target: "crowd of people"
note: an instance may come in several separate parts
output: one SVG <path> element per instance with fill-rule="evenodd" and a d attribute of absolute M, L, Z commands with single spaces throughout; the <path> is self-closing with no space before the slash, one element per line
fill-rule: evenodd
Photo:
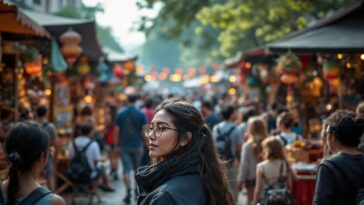
<path fill-rule="evenodd" d="M 239 193 L 245 190 L 247 204 L 269 204 L 270 196 L 278 188 L 285 193 L 275 193 L 275 197 L 283 195 L 284 204 L 294 204 L 295 199 L 292 195 L 292 184 L 297 178 L 296 173 L 287 157 L 286 148 L 303 139 L 302 126 L 299 120 L 297 107 L 287 108 L 273 104 L 267 110 L 255 104 L 239 104 L 230 100 L 196 99 L 170 96 L 164 100 L 160 97 L 143 98 L 135 94 L 129 94 L 126 103 L 106 104 L 106 125 L 104 131 L 97 130 L 92 108 L 87 106 L 83 108 L 75 122 L 72 140 L 68 147 L 71 159 L 78 156 L 78 152 L 83 149 L 91 172 L 89 181 L 91 194 L 99 195 L 98 188 L 108 192 L 114 191 L 110 184 L 110 179 L 118 180 L 120 176 L 126 188 L 126 195 L 121 199 L 126 205 L 135 200 L 139 205 L 160 204 L 237 204 Z M 353 204 L 364 181 L 364 157 L 363 153 L 364 141 L 364 102 L 358 105 L 356 112 L 345 110 L 338 110 L 323 120 L 321 141 L 324 153 L 317 171 L 317 183 L 313 204 Z M 37 180 L 36 176 L 42 172 L 45 177 L 49 191 L 45 191 L 44 196 L 37 204 L 45 204 L 50 201 L 54 204 L 64 204 L 62 197 L 51 193 L 55 191 L 54 167 L 57 162 L 56 128 L 47 119 L 47 108 L 41 105 L 37 110 L 37 121 L 27 121 L 14 123 L 6 134 L 4 149 L 11 163 L 9 177 L 1 186 L 0 199 L 10 205 L 16 204 L 41 187 Z M 109 159 L 108 168 L 101 165 L 103 153 Z M 191 183 L 195 189 L 191 193 Z"/>

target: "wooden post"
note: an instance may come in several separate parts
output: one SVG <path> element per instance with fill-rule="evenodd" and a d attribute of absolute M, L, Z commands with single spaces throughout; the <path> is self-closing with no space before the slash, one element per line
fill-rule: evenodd
<path fill-rule="evenodd" d="M 16 123 L 19 119 L 18 108 L 19 104 L 18 95 L 18 81 L 19 65 L 18 67 L 19 56 L 20 55 L 16 54 L 15 59 L 15 68 L 13 69 L 14 73 L 13 75 L 14 77 L 14 119 Z"/>
<path fill-rule="evenodd" d="M 50 87 L 51 91 L 50 99 L 49 112 L 49 120 L 50 122 L 54 122 L 54 98 L 55 94 L 54 96 L 55 90 L 55 75 L 53 74 L 52 73 L 50 77 L 51 83 L 51 89 Z"/>

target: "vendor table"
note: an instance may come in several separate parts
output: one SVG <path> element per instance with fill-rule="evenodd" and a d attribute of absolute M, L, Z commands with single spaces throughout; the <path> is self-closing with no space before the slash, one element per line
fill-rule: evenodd
<path fill-rule="evenodd" d="M 70 159 L 68 156 L 59 155 L 57 159 L 57 167 L 56 171 L 57 181 L 58 179 L 62 181 L 62 185 L 56 188 L 56 193 L 59 194 L 63 193 L 67 188 L 71 187 L 72 183 L 65 174 L 66 174 L 67 168 L 69 167 Z"/>

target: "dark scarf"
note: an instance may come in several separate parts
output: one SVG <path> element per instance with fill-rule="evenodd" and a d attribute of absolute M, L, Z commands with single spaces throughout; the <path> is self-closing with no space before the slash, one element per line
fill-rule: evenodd
<path fill-rule="evenodd" d="M 197 151 L 195 151 L 182 158 L 178 156 L 173 156 L 166 160 L 156 165 L 145 166 L 139 168 L 137 173 L 136 178 L 139 188 L 140 194 L 144 194 L 149 193 L 162 184 L 170 179 L 174 177 L 193 174 L 198 174 L 198 168 L 200 159 Z"/>

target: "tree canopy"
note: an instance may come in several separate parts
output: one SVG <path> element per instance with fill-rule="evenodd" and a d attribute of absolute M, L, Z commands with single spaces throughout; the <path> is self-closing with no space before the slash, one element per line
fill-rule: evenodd
<path fill-rule="evenodd" d="M 156 23 L 172 21 L 172 24 L 167 24 L 168 27 L 164 28 L 164 37 L 179 39 L 183 34 L 183 28 L 194 28 L 195 34 L 190 39 L 200 38 L 205 40 L 204 34 L 209 34 L 214 33 L 217 38 L 213 39 L 210 38 L 207 44 L 213 46 L 208 50 L 217 55 L 227 57 L 233 56 L 237 51 L 241 51 L 267 43 L 280 38 L 293 31 L 299 30 L 305 27 L 310 23 L 323 17 L 329 12 L 347 5 L 354 2 L 355 0 L 279 0 L 272 1 L 260 0 L 210 0 L 188 1 L 150 0 L 139 0 L 138 4 L 140 8 L 153 8 L 154 5 L 159 4 L 163 5 L 159 15 L 153 19 L 142 17 L 140 24 L 139 29 L 147 33 L 151 30 L 155 28 Z M 197 27 L 195 23 L 198 23 Z"/>

